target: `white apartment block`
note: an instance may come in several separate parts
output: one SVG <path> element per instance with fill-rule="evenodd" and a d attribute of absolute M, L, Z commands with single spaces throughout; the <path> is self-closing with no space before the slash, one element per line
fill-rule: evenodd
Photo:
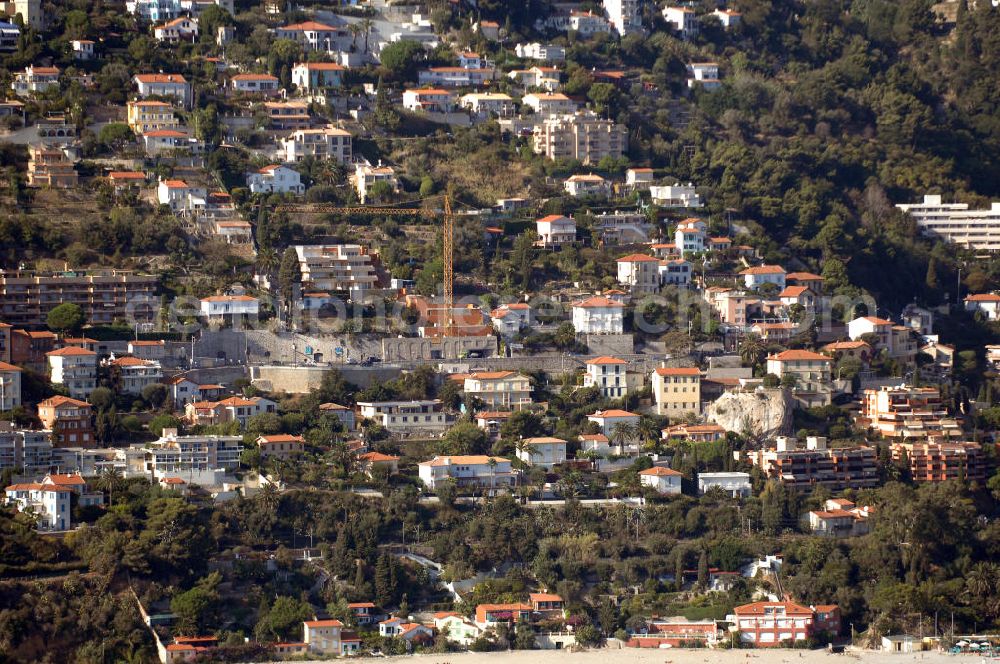
<path fill-rule="evenodd" d="M 983 251 L 1000 251 L 1000 202 L 993 202 L 989 209 L 970 210 L 967 203 L 942 203 L 941 195 L 924 195 L 923 203 L 907 204 L 897 204 L 897 208 L 909 214 L 915 221 L 922 234 L 944 240 L 971 249 Z"/>
<path fill-rule="evenodd" d="M 618 358 L 607 356 L 601 356 L 587 361 L 584 377 L 584 387 L 597 387 L 604 398 L 618 399 L 626 396 L 628 392 L 627 377 L 627 361 Z"/>
<path fill-rule="evenodd" d="M 536 232 L 540 239 L 536 241 L 536 245 L 545 248 L 555 248 L 574 243 L 576 239 L 576 223 L 574 219 L 560 215 L 549 215 L 536 221 Z"/>
<path fill-rule="evenodd" d="M 620 36 L 637 33 L 642 31 L 640 0 L 603 0 L 604 9 L 612 26 Z"/>
<path fill-rule="evenodd" d="M 601 296 L 596 296 L 572 303 L 572 321 L 577 334 L 622 334 L 624 330 L 624 305 L 620 302 Z"/>
<path fill-rule="evenodd" d="M 168 477 L 178 477 L 191 484 L 200 484 L 211 485 L 217 483 L 220 472 L 227 473 L 238 470 L 243 449 L 243 436 L 215 436 L 197 435 L 179 436 L 176 429 L 165 429 L 160 439 L 143 446 L 145 474 L 158 480 Z"/>
<path fill-rule="evenodd" d="M 500 117 L 508 117 L 514 114 L 514 104 L 512 99 L 509 95 L 501 93 L 472 93 L 461 96 L 460 100 L 460 105 L 478 114 L 491 114 Z"/>
<path fill-rule="evenodd" d="M 96 387 L 97 375 L 97 354 L 93 351 L 73 346 L 69 346 L 47 353 L 50 371 L 50 379 L 53 384 L 63 385 L 68 391 L 71 397 L 77 399 L 86 399 Z"/>
<path fill-rule="evenodd" d="M 294 248 L 298 257 L 302 282 L 309 285 L 311 290 L 330 292 L 349 292 L 353 297 L 376 286 L 378 279 L 372 257 L 364 246 L 357 245 L 296 245 Z"/>
<path fill-rule="evenodd" d="M 330 159 L 340 164 L 349 164 L 352 160 L 352 137 L 348 131 L 332 127 L 313 129 L 304 129 L 293 132 L 283 143 L 286 162 L 298 162 L 309 156 L 313 157 L 318 160 Z"/>
<path fill-rule="evenodd" d="M 530 93 L 523 96 L 522 103 L 533 110 L 536 114 L 546 115 L 574 113 L 578 109 L 578 104 L 563 93 Z"/>
<path fill-rule="evenodd" d="M 518 458 L 529 466 L 537 466 L 548 469 L 567 461 L 567 442 L 562 439 L 551 437 L 534 437 L 523 440 L 523 449 L 517 452 Z"/>
<path fill-rule="evenodd" d="M 21 405 L 21 377 L 22 369 L 14 365 L 0 361 L 0 412 L 5 411 L 9 411 L 16 407 Z"/>
<path fill-rule="evenodd" d="M 40 431 L 17 429 L 9 422 L 0 422 L 0 472 L 7 469 L 13 470 L 20 474 L 37 474 L 47 472 L 52 464 L 52 432 L 45 430 Z"/>
<path fill-rule="evenodd" d="M 117 373 L 116 382 L 118 389 L 122 392 L 135 395 L 140 395 L 146 386 L 162 382 L 163 378 L 162 368 L 159 362 L 152 360 L 146 360 L 131 356 L 126 356 L 109 361 L 108 366 Z"/>
<path fill-rule="evenodd" d="M 511 409 L 523 404 L 531 403 L 531 393 L 532 389 L 530 379 L 522 374 L 511 371 L 486 371 L 470 373 L 464 380 L 463 389 L 466 395 L 473 396 L 481 400 L 488 407 L 495 409 Z"/>
<path fill-rule="evenodd" d="M 660 282 L 660 277 L 659 273 L 660 261 L 655 257 L 643 254 L 632 254 L 617 259 L 617 278 L 619 283 L 630 288 L 631 293 L 654 293 L 659 290 Z"/>
<path fill-rule="evenodd" d="M 393 433 L 419 432 L 423 433 L 444 431 L 451 425 L 451 418 L 443 411 L 441 402 L 437 400 L 414 400 L 407 401 L 358 402 L 361 417 L 374 420 Z"/>
<path fill-rule="evenodd" d="M 671 24 L 674 29 L 685 39 L 693 37 L 699 33 L 699 25 L 697 15 L 694 9 L 687 7 L 678 7 L 668 6 L 663 9 L 662 13 L 667 23 Z"/>
<path fill-rule="evenodd" d="M 60 71 L 57 67 L 38 67 L 30 65 L 22 72 L 16 72 L 11 88 L 18 96 L 25 96 L 46 91 L 51 88 L 58 88 Z"/>
<path fill-rule="evenodd" d="M 187 108 L 191 102 L 191 86 L 181 74 L 157 74 L 140 74 L 135 76 L 133 80 L 137 86 L 139 97 L 146 98 L 153 96 L 174 98 L 181 102 Z"/>
<path fill-rule="evenodd" d="M 627 132 L 625 128 L 590 111 L 580 111 L 573 114 L 551 116 L 535 126 L 533 134 L 533 148 L 535 152 L 553 160 L 564 159 L 575 159 L 584 164 L 595 164 L 606 157 L 619 158 L 623 155 L 627 147 Z"/>

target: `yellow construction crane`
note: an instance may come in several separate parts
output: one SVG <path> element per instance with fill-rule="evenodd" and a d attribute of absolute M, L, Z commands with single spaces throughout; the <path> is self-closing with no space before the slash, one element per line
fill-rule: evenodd
<path fill-rule="evenodd" d="M 281 204 L 274 207 L 274 211 L 303 214 L 337 214 L 349 216 L 418 216 L 431 219 L 443 216 L 442 233 L 443 293 L 445 312 L 445 333 L 449 336 L 454 330 L 454 219 L 449 195 L 443 195 L 443 214 L 431 208 L 410 208 L 375 206 L 354 206 L 346 207 L 327 204 Z"/>

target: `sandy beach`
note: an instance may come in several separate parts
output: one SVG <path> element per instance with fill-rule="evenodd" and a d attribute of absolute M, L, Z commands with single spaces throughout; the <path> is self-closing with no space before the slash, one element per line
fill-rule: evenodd
<path fill-rule="evenodd" d="M 729 651 L 666 649 L 617 649 L 606 648 L 576 652 L 561 650 L 543 650 L 478 653 L 469 652 L 372 658 L 349 658 L 353 661 L 370 663 L 375 661 L 396 664 L 408 662 L 412 664 L 665 664 L 793 664 L 797 662 L 812 664 L 907 664 L 911 663 L 932 664 L 979 664 L 990 660 L 974 654 L 953 655 L 945 652 L 928 652 L 912 654 L 896 654 L 871 651 L 851 651 L 841 654 L 833 654 L 823 651 L 777 650 L 741 650 Z"/>

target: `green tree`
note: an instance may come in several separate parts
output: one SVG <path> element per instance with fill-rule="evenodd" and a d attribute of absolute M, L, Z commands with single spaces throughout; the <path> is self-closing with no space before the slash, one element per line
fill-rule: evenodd
<path fill-rule="evenodd" d="M 216 608 L 219 597 L 217 589 L 222 577 L 218 572 L 214 572 L 199 581 L 193 588 L 175 595 L 170 602 L 171 611 L 176 617 L 176 623 L 178 630 L 182 633 L 197 634 L 207 627 Z"/>
<path fill-rule="evenodd" d="M 300 634 L 302 622 L 311 619 L 314 614 L 312 607 L 303 601 L 287 596 L 278 596 L 264 615 L 259 618 L 254 630 L 257 639 L 264 642 L 287 641 Z"/>
<path fill-rule="evenodd" d="M 135 135 L 127 123 L 116 123 L 112 122 L 105 125 L 101 128 L 98 137 L 98 141 L 107 149 L 112 151 L 121 149 L 135 140 Z"/>
<path fill-rule="evenodd" d="M 380 55 L 382 67 L 393 76 L 402 80 L 409 80 L 414 79 L 417 67 L 425 58 L 425 52 L 423 46 L 417 42 L 409 40 L 403 40 L 387 45 L 382 51 Z"/>
<path fill-rule="evenodd" d="M 74 303 L 63 303 L 55 307 L 48 313 L 46 321 L 49 329 L 56 333 L 64 335 L 69 334 L 79 334 L 86 322 L 86 317 L 81 307 Z"/>

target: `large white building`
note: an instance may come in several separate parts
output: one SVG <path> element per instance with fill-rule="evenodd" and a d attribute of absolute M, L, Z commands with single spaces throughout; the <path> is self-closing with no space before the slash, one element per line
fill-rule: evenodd
<path fill-rule="evenodd" d="M 374 420 L 392 433 L 420 432 L 422 433 L 443 431 L 451 425 L 451 418 L 443 409 L 440 400 L 415 400 L 405 401 L 358 402 L 361 418 Z"/>
<path fill-rule="evenodd" d="M 624 330 L 624 305 L 620 302 L 601 296 L 596 296 L 572 303 L 572 321 L 577 334 L 622 334 Z"/>
<path fill-rule="evenodd" d="M 567 442 L 562 439 L 551 437 L 534 437 L 523 440 L 523 448 L 517 452 L 518 458 L 529 466 L 537 466 L 549 469 L 556 465 L 567 462 Z"/>
<path fill-rule="evenodd" d="M 701 208 L 703 204 L 700 197 L 697 193 L 694 185 L 690 183 L 686 185 L 676 183 L 672 185 L 653 185 L 649 187 L 652 202 L 659 206 L 677 208 Z"/>
<path fill-rule="evenodd" d="M 566 159 L 575 159 L 586 165 L 599 163 L 604 157 L 621 158 L 627 147 L 627 133 L 626 128 L 610 120 L 606 120 L 591 111 L 585 110 L 572 114 L 554 115 L 535 125 L 533 135 L 533 151 L 553 160 Z"/>
<path fill-rule="evenodd" d="M 36 431 L 32 430 L 16 429 L 10 422 L 0 422 L 0 472 L 7 469 L 13 470 L 20 474 L 36 474 L 48 471 L 51 465 L 52 445 L 52 432 L 47 430 Z"/>
<path fill-rule="evenodd" d="M 68 346 L 63 348 L 47 353 L 50 371 L 50 379 L 52 383 L 64 386 L 71 397 L 85 400 L 96 387 L 97 377 L 97 354 L 93 351 L 83 348 L 72 346 Z"/>
<path fill-rule="evenodd" d="M 915 221 L 921 232 L 925 235 L 942 239 L 970 249 L 985 251 L 1000 251 L 1000 202 L 993 202 L 989 209 L 970 210 L 967 203 L 942 203 L 941 195 L 925 195 L 922 203 L 906 204 L 897 204 L 897 208 L 909 214 Z"/>
<path fill-rule="evenodd" d="M 608 356 L 601 356 L 587 361 L 584 377 L 584 387 L 595 387 L 599 389 L 603 397 L 615 399 L 624 397 L 628 394 L 627 375 L 628 362 L 622 359 Z"/>
<path fill-rule="evenodd" d="M 617 278 L 619 283 L 630 288 L 631 292 L 637 294 L 658 292 L 660 284 L 660 277 L 659 272 L 660 260 L 652 256 L 637 253 L 622 257 L 617 260 Z"/>
<path fill-rule="evenodd" d="M 352 160 L 352 137 L 348 131 L 332 127 L 312 129 L 304 129 L 296 131 L 283 141 L 283 145 L 286 162 L 298 162 L 310 156 L 320 160 L 329 159 L 341 164 L 349 164 Z"/>
<path fill-rule="evenodd" d="M 494 457 L 483 455 L 463 455 L 461 456 L 437 456 L 430 460 L 418 464 L 418 475 L 422 482 L 431 490 L 439 488 L 443 482 L 454 481 L 459 488 L 497 488 L 512 485 L 515 475 L 512 469 L 510 460 L 502 457 Z"/>
<path fill-rule="evenodd" d="M 5 411 L 9 411 L 16 407 L 21 405 L 21 377 L 22 369 L 14 365 L 0 361 L 0 412 Z"/>
<path fill-rule="evenodd" d="M 642 26 L 639 0 L 603 0 L 603 6 L 610 22 L 620 36 L 641 32 Z"/>
<path fill-rule="evenodd" d="M 564 47 L 550 44 L 543 44 L 535 42 L 526 44 L 517 44 L 515 48 L 515 54 L 520 58 L 535 60 L 539 60 L 545 62 L 561 62 L 565 60 L 566 55 L 566 51 Z"/>
<path fill-rule="evenodd" d="M 536 245 L 545 248 L 555 248 L 575 243 L 576 239 L 576 223 L 573 218 L 560 215 L 549 215 L 536 221 L 536 232 L 540 239 L 536 241 Z"/>
<path fill-rule="evenodd" d="M 73 490 L 67 487 L 34 483 L 11 484 L 5 488 L 5 505 L 15 505 L 19 511 L 29 511 L 38 517 L 38 525 L 40 530 L 65 531 L 72 528 L 71 511 L 71 498 Z"/>
<path fill-rule="evenodd" d="M 151 477 L 159 480 L 169 477 L 178 477 L 190 484 L 214 485 L 218 482 L 222 474 L 229 473 L 239 468 L 240 458 L 243 448 L 243 436 L 186 435 L 181 437 L 175 429 L 164 429 L 161 438 L 144 446 L 144 470 Z"/>
<path fill-rule="evenodd" d="M 298 245 L 294 247 L 298 258 L 302 283 L 309 285 L 312 290 L 331 292 L 347 292 L 354 296 L 375 287 L 378 279 L 372 257 L 364 246 L 356 245 Z"/>
<path fill-rule="evenodd" d="M 385 182 L 393 192 L 399 192 L 399 182 L 394 169 L 390 166 L 384 166 L 380 161 L 375 167 L 366 162 L 356 164 L 353 179 L 355 188 L 362 203 L 367 203 L 369 189 L 378 182 Z"/>

